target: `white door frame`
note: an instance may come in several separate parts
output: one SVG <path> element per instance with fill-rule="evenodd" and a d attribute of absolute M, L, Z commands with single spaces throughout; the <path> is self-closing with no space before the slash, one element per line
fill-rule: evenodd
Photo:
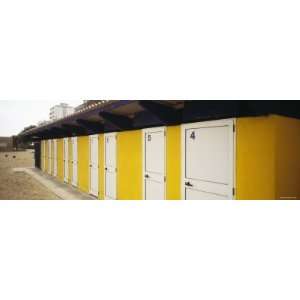
<path fill-rule="evenodd" d="M 105 133 L 104 136 L 104 171 L 104 199 L 107 200 L 113 200 L 115 199 L 107 198 L 106 195 L 106 137 L 115 136 L 116 138 L 116 178 L 115 187 L 116 199 L 114 200 L 117 200 L 117 175 L 118 171 L 117 160 L 117 152 L 118 148 L 117 139 L 117 132 L 113 132 L 111 133 Z"/>
<path fill-rule="evenodd" d="M 98 171 L 97 181 L 98 189 L 98 194 L 96 195 L 92 193 L 91 184 L 91 151 L 91 139 L 93 138 L 97 138 L 98 143 L 97 156 L 99 152 L 99 135 L 97 134 L 93 134 L 95 135 L 89 135 L 89 179 L 89 193 L 94 196 L 97 197 L 98 197 L 99 193 L 99 155 L 98 158 L 98 167 L 97 165 Z"/>
<path fill-rule="evenodd" d="M 224 119 L 211 121 L 207 121 L 192 123 L 182 124 L 181 127 L 181 163 L 181 196 L 184 201 L 185 199 L 185 158 L 186 154 L 185 139 L 185 130 L 190 128 L 197 127 L 195 128 L 207 127 L 208 125 L 213 126 L 233 125 L 233 143 L 232 148 L 233 146 L 232 169 L 233 167 L 232 181 L 231 183 L 233 191 L 232 193 L 233 195 L 232 199 L 236 199 L 236 118 L 227 118 L 229 119 Z"/>
<path fill-rule="evenodd" d="M 71 184 L 76 187 L 78 186 L 78 138 L 76 135 L 75 137 L 71 137 L 71 141 L 72 149 L 71 147 L 72 155 L 72 175 Z M 75 166 L 74 157 L 74 143 L 76 143 L 76 181 L 74 181 L 74 174 L 75 174 L 74 170 Z"/>
<path fill-rule="evenodd" d="M 166 181 L 167 173 L 166 175 L 167 161 L 167 141 L 166 130 L 166 126 L 162 126 L 160 127 L 155 127 L 147 128 L 142 130 L 142 140 L 143 138 L 142 147 L 143 147 L 142 151 L 143 163 L 142 186 L 143 199 L 145 200 L 146 199 L 145 188 L 145 167 L 146 163 L 145 148 L 145 136 L 149 131 L 153 131 L 154 129 L 158 131 L 164 131 L 165 145 L 164 149 L 165 151 L 164 155 L 165 157 L 164 162 L 165 160 L 164 169 L 164 179 L 165 177 L 164 184 L 164 197 L 166 200 L 166 191 L 167 193 L 166 185 Z"/>
<path fill-rule="evenodd" d="M 64 182 L 67 183 L 68 183 L 69 177 L 69 142 L 68 138 L 64 138 L 63 141 L 63 164 Z M 67 152 L 66 149 L 66 144 L 67 146 Z M 66 157 L 66 152 L 67 154 L 67 160 Z M 66 165 L 67 167 L 67 173 L 66 170 Z"/>

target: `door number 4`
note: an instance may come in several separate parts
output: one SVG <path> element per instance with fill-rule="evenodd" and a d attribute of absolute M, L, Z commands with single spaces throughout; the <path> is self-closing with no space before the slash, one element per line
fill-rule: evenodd
<path fill-rule="evenodd" d="M 190 136 L 190 138 L 195 140 L 196 138 L 195 131 L 193 131 Z"/>

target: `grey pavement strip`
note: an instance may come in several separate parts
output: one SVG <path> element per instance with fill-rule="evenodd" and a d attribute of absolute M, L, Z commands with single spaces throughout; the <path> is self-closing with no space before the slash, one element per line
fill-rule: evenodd
<path fill-rule="evenodd" d="M 22 172 L 26 173 L 32 177 L 43 185 L 53 193 L 61 199 L 66 200 L 96 200 L 96 198 L 92 196 L 85 193 L 83 193 L 77 189 L 67 184 L 61 182 L 49 175 L 44 173 L 41 171 L 35 168 L 14 168 L 13 171 L 16 172 Z"/>

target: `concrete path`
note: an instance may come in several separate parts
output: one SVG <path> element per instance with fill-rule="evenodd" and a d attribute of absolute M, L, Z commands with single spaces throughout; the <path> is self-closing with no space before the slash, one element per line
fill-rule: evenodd
<path fill-rule="evenodd" d="M 28 174 L 43 185 L 61 199 L 66 200 L 96 200 L 96 198 L 92 196 L 82 192 L 75 188 L 70 185 L 61 182 L 49 175 L 44 173 L 40 170 L 36 168 L 14 168 L 13 171 L 16 172 L 24 172 Z"/>

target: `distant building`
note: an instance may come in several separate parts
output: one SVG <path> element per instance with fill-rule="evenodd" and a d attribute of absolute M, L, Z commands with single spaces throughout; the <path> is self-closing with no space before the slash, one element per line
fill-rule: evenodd
<path fill-rule="evenodd" d="M 107 100 L 83 100 L 83 103 L 75 108 L 75 112 L 78 112 L 93 106 L 93 105 L 97 105 L 106 101 Z"/>
<path fill-rule="evenodd" d="M 71 106 L 66 103 L 62 103 L 58 105 L 56 105 L 50 109 L 50 120 L 53 121 L 63 118 L 69 115 L 74 113 L 75 110 L 74 107 Z"/>
<path fill-rule="evenodd" d="M 40 121 L 36 124 L 39 126 L 42 126 L 47 124 L 50 122 L 48 121 L 42 120 L 44 121 Z"/>
<path fill-rule="evenodd" d="M 11 151 L 13 150 L 13 138 L 11 137 L 0 137 L 0 152 Z"/>

